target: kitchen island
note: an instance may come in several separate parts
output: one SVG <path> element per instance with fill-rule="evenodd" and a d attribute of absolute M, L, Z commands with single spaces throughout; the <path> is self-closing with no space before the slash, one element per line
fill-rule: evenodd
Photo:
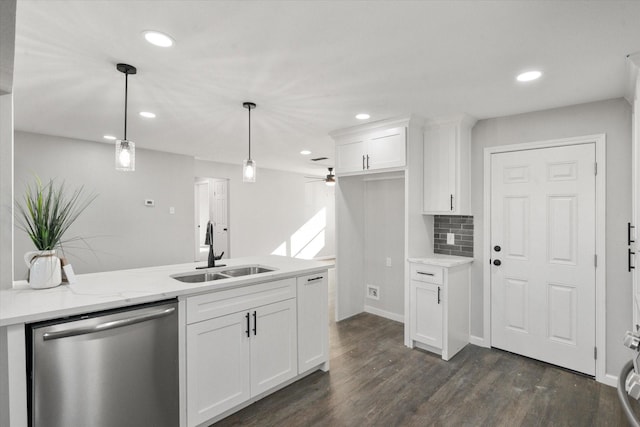
<path fill-rule="evenodd" d="M 8 384 L 3 385 L 8 392 L 12 426 L 27 425 L 27 396 L 25 324 L 170 299 L 178 299 L 179 318 L 180 426 L 207 425 L 319 369 L 328 370 L 328 337 L 327 270 L 333 266 L 332 262 L 301 260 L 276 256 L 266 256 L 223 260 L 225 267 L 197 271 L 216 272 L 246 266 L 264 266 L 273 271 L 198 283 L 184 283 L 171 276 L 191 274 L 203 263 L 193 263 L 78 275 L 76 283 L 45 290 L 31 290 L 25 282 L 15 282 L 14 289 L 0 291 L 0 326 L 2 330 L 3 351 L 2 358 L 8 366 Z M 234 358 L 204 358 L 202 352 L 214 348 L 221 353 L 245 355 L 252 360 L 250 372 L 240 378 L 245 384 L 233 384 L 221 380 L 226 372 L 232 372 L 237 366 L 219 366 L 221 359 L 234 362 Z M 222 323 L 232 325 L 235 319 L 253 316 L 252 330 L 237 344 L 243 347 L 230 348 L 234 343 L 219 341 L 230 334 L 216 334 Z M 224 397 L 224 387 L 244 392 Z M 283 363 L 270 363 L 262 358 L 272 358 L 283 356 Z"/>

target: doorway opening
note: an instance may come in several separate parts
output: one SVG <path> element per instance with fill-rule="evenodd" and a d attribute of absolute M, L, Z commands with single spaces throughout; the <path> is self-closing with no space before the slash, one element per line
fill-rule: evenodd
<path fill-rule="evenodd" d="M 209 250 L 209 246 L 206 242 L 206 230 L 208 222 L 213 223 L 214 233 L 213 245 L 215 257 L 230 258 L 229 195 L 229 180 L 220 178 L 196 177 L 194 185 L 195 217 L 195 222 L 194 233 L 195 238 L 194 259 L 197 262 L 207 260 Z"/>

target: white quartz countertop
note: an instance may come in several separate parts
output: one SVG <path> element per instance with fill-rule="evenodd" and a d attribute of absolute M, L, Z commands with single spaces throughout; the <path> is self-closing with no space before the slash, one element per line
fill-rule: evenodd
<path fill-rule="evenodd" d="M 323 271 L 334 266 L 333 261 L 321 261 L 303 260 L 279 256 L 263 256 L 220 260 L 216 263 L 226 263 L 226 267 L 198 271 L 217 271 L 244 265 L 258 265 L 275 268 L 275 271 L 246 276 L 199 283 L 184 283 L 172 278 L 171 275 L 196 272 L 195 267 L 205 265 L 207 262 L 192 263 L 77 275 L 77 282 L 73 284 L 63 284 L 54 288 L 37 290 L 31 289 L 25 281 L 15 282 L 13 289 L 0 291 L 0 327 L 15 324 L 25 323 L 57 318 L 171 298 L 215 291 Z"/>
<path fill-rule="evenodd" d="M 465 257 L 445 255 L 435 254 L 422 258 L 408 258 L 409 263 L 417 263 L 437 266 L 446 267 L 452 267 L 467 264 L 473 262 L 474 258 L 470 257 Z"/>

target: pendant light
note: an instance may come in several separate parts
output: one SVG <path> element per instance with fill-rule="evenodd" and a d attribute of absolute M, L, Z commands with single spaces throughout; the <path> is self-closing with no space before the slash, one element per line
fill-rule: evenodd
<path fill-rule="evenodd" d="M 134 66 L 122 63 L 118 63 L 116 67 L 119 72 L 125 74 L 125 97 L 124 120 L 124 138 L 116 141 L 115 162 L 115 168 L 119 171 L 135 171 L 135 143 L 127 139 L 127 113 L 128 91 L 128 75 L 137 73 L 137 70 Z"/>
<path fill-rule="evenodd" d="M 248 109 L 248 114 L 249 118 L 248 122 L 249 126 L 248 140 L 249 142 L 248 146 L 249 150 L 248 155 L 249 153 L 248 159 L 243 161 L 243 182 L 251 183 L 255 182 L 256 178 L 256 165 L 255 161 L 251 157 L 251 110 L 256 108 L 256 104 L 252 102 L 244 102 L 243 105 L 244 108 Z"/>

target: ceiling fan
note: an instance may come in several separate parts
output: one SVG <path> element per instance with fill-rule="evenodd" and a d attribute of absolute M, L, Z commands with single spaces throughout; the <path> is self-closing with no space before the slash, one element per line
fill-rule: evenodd
<path fill-rule="evenodd" d="M 327 186 L 334 186 L 336 181 L 335 180 L 335 175 L 333 172 L 334 167 L 329 167 L 328 169 L 329 173 L 327 174 L 325 178 L 320 178 L 316 176 L 305 176 L 305 178 L 312 179 L 312 181 L 307 181 L 307 183 L 324 181 Z"/>

